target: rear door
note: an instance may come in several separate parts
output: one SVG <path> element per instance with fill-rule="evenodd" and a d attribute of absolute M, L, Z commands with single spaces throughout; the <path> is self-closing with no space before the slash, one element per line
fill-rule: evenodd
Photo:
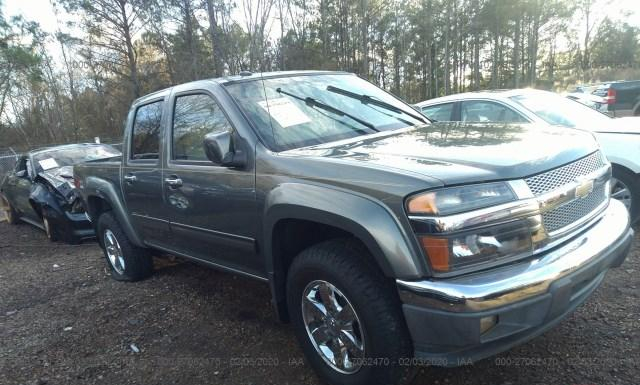
<path fill-rule="evenodd" d="M 168 218 L 164 209 L 163 189 L 161 159 L 161 149 L 163 137 L 163 110 L 165 106 L 164 99 L 155 99 L 136 106 L 130 113 L 128 121 L 129 126 L 125 150 L 123 155 L 122 186 L 129 216 L 138 233 L 146 243 L 162 246 L 167 246 L 170 235 L 170 230 Z"/>
<path fill-rule="evenodd" d="M 206 158 L 203 143 L 206 134 L 235 130 L 229 119 L 213 94 L 207 90 L 190 90 L 172 95 L 171 105 L 173 111 L 169 126 L 167 151 L 168 159 L 165 169 L 164 190 L 167 212 L 171 220 L 174 250 L 198 259 L 258 276 L 263 274 L 264 264 L 257 256 L 255 245 L 257 222 L 254 169 L 252 163 L 242 169 L 238 169 L 215 165 Z"/>

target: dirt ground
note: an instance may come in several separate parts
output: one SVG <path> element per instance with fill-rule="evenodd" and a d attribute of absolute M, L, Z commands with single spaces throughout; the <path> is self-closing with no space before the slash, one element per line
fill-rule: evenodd
<path fill-rule="evenodd" d="M 150 279 L 135 283 L 121 283 L 110 279 L 99 247 L 91 242 L 80 245 L 50 244 L 41 231 L 25 224 L 14 227 L 0 221 L 0 384 L 185 384 L 317 384 L 318 380 L 303 360 L 290 327 L 277 323 L 270 306 L 268 286 L 263 283 L 203 268 L 189 263 L 163 264 Z M 520 347 L 470 366 L 455 369 L 423 368 L 413 384 L 481 384 L 504 385 L 526 384 L 591 385 L 636 384 L 640 383 L 640 237 L 636 236 L 634 250 L 622 267 L 611 272 L 592 298 L 556 328 Z"/>

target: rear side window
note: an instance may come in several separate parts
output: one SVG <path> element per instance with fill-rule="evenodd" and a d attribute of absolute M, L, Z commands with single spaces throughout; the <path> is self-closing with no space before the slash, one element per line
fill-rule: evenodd
<path fill-rule="evenodd" d="M 131 159 L 137 160 L 146 159 L 159 159 L 160 133 L 161 125 L 162 101 L 159 101 L 141 106 L 137 109 L 134 121 L 131 149 Z"/>
<path fill-rule="evenodd" d="M 218 133 L 226 131 L 231 131 L 231 126 L 222 110 L 213 98 L 205 94 L 192 94 L 177 97 L 175 102 L 173 123 L 172 142 L 172 159 L 176 160 L 197 161 L 208 161 L 204 150 L 203 141 L 206 135 L 212 133 Z"/>
<path fill-rule="evenodd" d="M 441 104 L 432 106 L 428 106 L 423 108 L 422 109 L 423 114 L 427 116 L 430 120 L 439 121 L 451 121 L 452 119 L 453 103 L 447 103 L 445 104 Z"/>

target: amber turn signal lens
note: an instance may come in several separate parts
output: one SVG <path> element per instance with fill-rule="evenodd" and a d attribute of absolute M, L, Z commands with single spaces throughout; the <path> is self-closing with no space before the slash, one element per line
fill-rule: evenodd
<path fill-rule="evenodd" d="M 407 203 L 407 209 L 410 214 L 437 214 L 438 210 L 436 204 L 436 193 L 427 193 L 425 194 L 417 195 L 409 199 Z"/>
<path fill-rule="evenodd" d="M 442 272 L 449 271 L 449 239 L 429 237 L 422 237 L 420 239 L 422 246 L 425 251 L 430 262 L 431 267 L 435 270 Z"/>

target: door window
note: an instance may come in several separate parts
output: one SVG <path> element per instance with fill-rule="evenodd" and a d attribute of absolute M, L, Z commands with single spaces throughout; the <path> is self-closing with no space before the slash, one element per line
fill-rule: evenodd
<path fill-rule="evenodd" d="M 463 101 L 461 107 L 461 121 L 466 122 L 490 122 L 513 123 L 522 123 L 526 121 L 520 114 L 508 107 L 498 103 L 487 101 Z"/>
<path fill-rule="evenodd" d="M 423 114 L 427 116 L 430 120 L 437 121 L 451 121 L 452 119 L 453 103 L 445 103 L 447 104 L 442 104 L 431 106 L 424 107 L 422 110 Z"/>
<path fill-rule="evenodd" d="M 148 159 L 159 159 L 160 131 L 161 127 L 162 101 L 159 101 L 141 106 L 137 109 L 134 121 L 131 149 L 131 159 L 137 160 Z"/>
<path fill-rule="evenodd" d="M 177 97 L 175 102 L 173 123 L 172 142 L 172 159 L 176 160 L 193 161 L 208 161 L 205 152 L 203 144 L 204 139 L 207 134 L 231 131 L 231 126 L 222 110 L 213 98 L 205 94 L 192 94 Z"/>

